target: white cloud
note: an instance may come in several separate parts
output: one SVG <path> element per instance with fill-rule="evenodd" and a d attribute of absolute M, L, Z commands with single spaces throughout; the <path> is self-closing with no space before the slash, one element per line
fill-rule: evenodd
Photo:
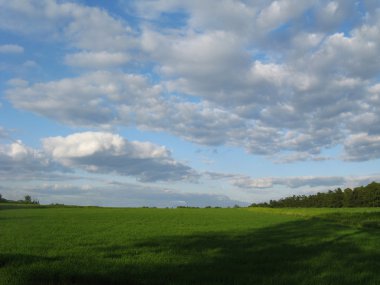
<path fill-rule="evenodd" d="M 132 4 L 135 13 L 137 13 L 142 17 L 149 20 L 158 20 L 164 12 L 169 13 L 182 12 L 189 17 L 187 25 L 196 30 L 202 29 L 213 30 L 232 30 L 236 33 L 248 28 L 249 21 L 246 21 L 255 15 L 256 11 L 256 7 L 251 4 L 230 0 L 224 0 L 218 1 L 218 6 L 212 1 L 184 1 L 172 0 L 168 1 L 164 0 L 159 0 L 157 1 L 137 1 Z M 210 17 L 210 11 L 212 11 L 213 17 Z M 219 20 L 223 18 L 223 22 Z"/>
<path fill-rule="evenodd" d="M 308 152 L 318 159 L 318 153 L 324 148 L 329 148 L 341 143 L 347 129 L 354 130 L 353 118 L 357 117 L 357 112 L 363 112 L 362 98 L 356 96 L 357 92 L 364 91 L 374 101 L 374 87 L 367 92 L 362 81 L 345 77 L 333 80 L 321 91 L 317 89 L 307 94 L 302 90 L 297 93 L 263 94 L 263 98 L 254 99 L 258 103 L 254 105 L 240 105 L 249 98 L 249 93 L 239 101 L 239 97 L 235 97 L 235 105 L 228 106 L 221 99 L 222 105 L 204 100 L 197 102 L 187 102 L 176 97 L 165 96 L 167 89 L 161 85 L 152 85 L 145 76 L 101 71 L 83 75 L 79 77 L 29 85 L 26 81 L 13 80 L 11 86 L 7 91 L 7 96 L 16 107 L 29 110 L 64 123 L 76 126 L 104 126 L 113 125 L 136 126 L 142 129 L 168 132 L 193 142 L 206 145 L 220 145 L 224 144 L 244 147 L 251 153 L 273 155 L 282 151 Z M 297 84 L 298 77 L 286 67 L 281 66 L 256 63 L 254 79 L 257 87 L 262 87 L 264 91 L 275 91 L 278 87 L 270 86 L 274 84 L 286 90 Z M 379 116 L 373 111 L 373 121 Z M 275 104 L 271 103 L 275 98 L 280 101 Z M 275 80 L 270 79 L 277 73 Z M 351 98 L 346 95 L 352 93 Z"/>
<path fill-rule="evenodd" d="M 162 102 L 158 105 L 150 107 L 150 113 L 146 107 L 139 108 L 136 112 L 137 125 L 144 128 L 159 131 L 166 131 L 181 137 L 185 139 L 199 144 L 208 145 L 218 145 L 228 143 L 230 139 L 235 137 L 234 133 L 239 133 L 245 131 L 244 121 L 240 117 L 225 110 L 206 103 L 196 103 L 171 101 L 169 102 Z"/>
<path fill-rule="evenodd" d="M 56 159 L 68 159 L 73 158 L 93 155 L 98 152 L 109 152 L 114 155 L 122 154 L 125 146 L 125 141 L 120 136 L 107 133 L 84 132 L 84 133 L 75 134 L 64 137 L 53 137 L 44 139 L 43 143 L 44 149 Z"/>
<path fill-rule="evenodd" d="M 34 179 L 44 177 L 48 174 L 56 171 L 63 172 L 68 170 L 55 163 L 42 152 L 25 146 L 21 141 L 16 141 L 7 145 L 0 145 L 0 180 L 5 180 Z"/>
<path fill-rule="evenodd" d="M 66 55 L 65 59 L 65 63 L 68 65 L 77 67 L 92 68 L 99 69 L 116 66 L 123 65 L 129 60 L 129 56 L 123 53 L 112 53 L 104 51 L 100 52 L 83 52 L 72 54 Z"/>
<path fill-rule="evenodd" d="M 129 176 L 134 177 L 143 182 L 190 180 L 196 180 L 199 175 L 190 167 L 173 159 L 170 152 L 164 147 L 148 142 L 129 141 L 116 134 L 101 132 L 84 132 L 70 135 L 66 137 L 51 137 L 43 139 L 43 150 L 38 150 L 27 147 L 20 140 L 7 145 L 0 145 L 0 179 L 14 182 L 27 179 L 31 181 L 42 181 L 48 179 L 71 180 L 71 176 L 67 176 L 66 172 L 73 172 L 78 169 L 82 169 L 91 173 L 113 173 L 123 176 Z M 7 133 L 3 138 L 8 139 Z"/>
<path fill-rule="evenodd" d="M 30 155 L 34 153 L 32 151 L 27 149 L 21 142 L 16 142 L 18 143 L 12 143 L 9 147 L 8 149 L 9 157 L 14 160 L 21 160 Z"/>
<path fill-rule="evenodd" d="M 344 159 L 351 161 L 363 161 L 375 159 L 380 159 L 380 135 L 369 135 L 366 133 L 360 133 L 349 136 L 345 142 L 344 146 L 346 155 Z"/>
<path fill-rule="evenodd" d="M 184 35 L 180 33 L 167 36 L 151 30 L 144 30 L 142 36 L 142 46 L 147 53 L 156 61 L 161 74 L 170 78 L 179 78 L 183 77 L 187 80 L 189 85 L 194 84 L 201 90 L 208 90 L 218 84 L 222 84 L 226 81 L 234 82 L 230 80 L 231 76 L 235 78 L 239 75 L 234 73 L 238 67 L 246 65 L 248 59 L 246 54 L 240 52 L 240 39 L 231 33 L 223 31 L 218 31 L 199 34 L 191 32 Z"/>
<path fill-rule="evenodd" d="M 250 154 L 281 155 L 287 163 L 297 159 L 324 159 L 319 154 L 325 149 L 344 144 L 348 137 L 365 132 L 372 136 L 380 134 L 378 107 L 380 103 L 377 87 L 379 74 L 380 26 L 376 3 L 368 3 L 372 9 L 357 8 L 355 1 L 329 0 L 299 2 L 294 0 L 253 2 L 223 0 L 216 5 L 211 1 L 172 1 L 138 1 L 127 5 L 137 15 L 138 27 L 133 29 L 124 19 L 103 9 L 72 3 L 49 1 L 10 1 L 2 3 L 4 10 L 0 14 L 0 28 L 12 31 L 28 33 L 53 34 L 52 38 L 70 48 L 72 53 L 65 56 L 64 62 L 70 66 L 94 69 L 117 67 L 136 71 L 129 74 L 102 71 L 83 74 L 73 78 L 10 87 L 7 92 L 8 99 L 18 108 L 28 110 L 72 126 L 100 127 L 119 126 L 135 126 L 140 129 L 167 132 L 196 143 L 208 145 L 231 145 L 245 148 Z M 181 24 L 164 26 L 164 20 L 171 17 L 171 13 L 183 16 Z M 149 75 L 137 74 L 149 68 Z M 344 150 L 352 152 L 348 146 Z"/>
<path fill-rule="evenodd" d="M 72 6 L 66 12 L 73 20 L 65 28 L 65 35 L 68 39 L 75 47 L 83 49 L 100 51 L 104 50 L 113 51 L 119 51 L 124 50 L 133 44 L 133 39 L 129 35 L 130 29 L 125 24 L 109 15 L 106 11 L 96 8 L 92 8 L 71 4 Z M 62 9 L 64 12 L 64 7 L 58 5 L 57 7 Z"/>
<path fill-rule="evenodd" d="M 0 55 L 1 53 L 10 54 L 17 54 L 22 53 L 24 52 L 24 48 L 18 45 L 12 44 L 7 44 L 5 45 L 0 45 Z"/>
<path fill-rule="evenodd" d="M 330 74 L 338 73 L 338 75 L 342 75 L 350 77 L 367 79 L 376 75 L 379 71 L 379 61 L 376 56 L 376 55 L 380 47 L 379 35 L 380 37 L 380 21 L 378 21 L 373 24 L 364 24 L 352 30 L 348 36 L 341 32 L 335 33 L 327 38 L 319 51 L 315 53 L 312 59 L 311 64 L 315 66 L 314 68 L 319 69 Z M 334 66 L 330 65 L 334 62 Z"/>
<path fill-rule="evenodd" d="M 42 140 L 44 150 L 37 150 L 26 146 L 20 140 L 6 145 L 0 145 L 0 180 L 17 181 L 26 179 L 39 181 L 58 178 L 63 181 L 72 177 L 66 177 L 68 172 L 73 172 L 78 169 L 82 169 L 91 173 L 113 173 L 118 175 L 134 177 L 143 182 L 168 181 L 177 181 L 181 180 L 194 181 L 200 176 L 190 167 L 173 159 L 170 151 L 163 146 L 157 145 L 150 142 L 129 141 L 116 134 L 104 132 L 82 132 L 63 137 L 49 137 Z M 5 130 L 0 127 L 0 139 L 11 140 Z"/>
<path fill-rule="evenodd" d="M 21 0 L 13 1 L 1 1 L 0 18 L 0 28 L 19 33 L 30 35 L 44 36 L 59 41 L 66 40 L 69 46 L 77 48 L 95 51 L 119 51 L 124 50 L 134 45 L 133 36 L 130 36 L 130 28 L 120 20 L 109 15 L 105 10 L 95 7 L 89 7 L 75 3 L 67 2 L 63 3 L 52 0 L 33 0 L 31 1 Z"/>
<path fill-rule="evenodd" d="M 122 103 L 135 105 L 138 100 L 144 100 L 151 97 L 153 99 L 160 91 L 159 87 L 149 85 L 145 77 L 138 75 L 113 74 L 108 72 L 99 71 L 81 76 L 77 78 L 41 83 L 26 87 L 22 86 L 7 90 L 8 97 L 16 107 L 29 110 L 71 125 L 106 125 L 114 122 L 117 118 L 116 108 Z"/>
<path fill-rule="evenodd" d="M 299 15 L 312 5 L 314 1 L 304 1 L 300 2 L 295 0 L 284 0 L 280 1 L 273 1 L 266 7 L 260 11 L 257 21 L 259 28 L 267 30 L 271 30 L 276 28 L 283 24 L 285 24 L 291 19 Z"/>
<path fill-rule="evenodd" d="M 150 85 L 146 77 L 139 75 L 104 72 L 95 72 L 76 78 L 37 84 L 31 86 L 14 82 L 15 87 L 8 90 L 7 95 L 16 107 L 29 110 L 71 125 L 95 126 L 112 124 L 135 125 L 141 128 L 169 132 L 195 142 L 203 144 L 216 145 L 224 143 L 228 140 L 228 134 L 232 137 L 233 133 L 244 131 L 244 122 L 236 115 L 225 110 L 204 102 L 198 103 L 183 102 L 174 98 L 168 99 L 163 96 L 163 87 L 156 85 Z"/>
<path fill-rule="evenodd" d="M 141 181 L 170 181 L 194 179 L 197 175 L 195 171 L 190 167 L 174 160 L 171 156 L 169 151 L 164 147 L 147 142 L 128 141 L 118 135 L 102 132 L 86 132 L 82 133 L 77 133 L 64 137 L 52 137 L 43 139 L 44 150 L 56 160 L 68 167 L 81 168 L 89 172 L 104 173 L 116 173 L 121 175 L 137 177 Z"/>

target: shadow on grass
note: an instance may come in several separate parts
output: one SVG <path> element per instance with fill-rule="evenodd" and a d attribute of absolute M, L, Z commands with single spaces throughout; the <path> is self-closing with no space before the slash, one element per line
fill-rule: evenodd
<path fill-rule="evenodd" d="M 22 254 L 6 254 L 0 253 L 0 268 L 10 265 L 16 265 L 14 264 L 21 265 L 27 265 L 38 262 L 50 262 L 60 260 L 60 258 L 58 257 L 45 257 L 37 256 Z"/>
<path fill-rule="evenodd" d="M 320 218 L 333 222 L 344 225 L 357 227 L 362 228 L 368 230 L 372 229 L 375 230 L 380 230 L 380 212 L 365 212 L 361 213 L 333 213 L 327 214 L 320 216 Z"/>
<path fill-rule="evenodd" d="M 127 247 L 121 244 L 111 245 L 91 245 L 90 249 L 97 255 L 92 259 L 84 253 L 82 257 L 69 257 L 53 262 L 54 266 L 44 263 L 24 271 L 23 284 L 277 284 L 380 284 L 380 231 L 376 228 L 369 229 L 349 227 L 335 223 L 340 217 L 331 217 L 317 218 L 285 223 L 270 227 L 243 232 L 206 233 L 187 236 L 171 236 L 139 241 Z"/>

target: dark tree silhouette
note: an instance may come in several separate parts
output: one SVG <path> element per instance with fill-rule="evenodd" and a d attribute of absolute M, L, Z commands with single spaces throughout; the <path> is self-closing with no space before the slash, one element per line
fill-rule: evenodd
<path fill-rule="evenodd" d="M 274 208 L 287 207 L 329 207 L 333 208 L 348 207 L 380 207 L 380 183 L 372 182 L 366 186 L 362 186 L 352 189 L 348 188 L 343 191 L 340 187 L 333 191 L 331 190 L 325 193 L 319 193 L 307 196 L 303 195 L 296 195 L 278 200 L 270 200 L 269 203 L 253 203 L 250 207 L 270 207 Z"/>
<path fill-rule="evenodd" d="M 27 203 L 32 203 L 32 199 L 30 195 L 26 195 L 25 197 L 24 195 L 24 201 Z"/>

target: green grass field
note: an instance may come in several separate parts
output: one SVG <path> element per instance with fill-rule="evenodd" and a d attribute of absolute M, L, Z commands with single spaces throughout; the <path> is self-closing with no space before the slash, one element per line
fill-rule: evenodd
<path fill-rule="evenodd" d="M 250 208 L 228 209 L 140 209 L 18 206 L 0 203 L 0 284 L 192 284 L 367 284 L 380 284 L 380 209 L 284 209 Z"/>

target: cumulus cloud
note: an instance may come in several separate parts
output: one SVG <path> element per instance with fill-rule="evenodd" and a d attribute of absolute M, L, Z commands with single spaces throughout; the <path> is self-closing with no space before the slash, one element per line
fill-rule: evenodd
<path fill-rule="evenodd" d="M 82 132 L 63 137 L 49 137 L 42 140 L 43 146 L 42 150 L 33 149 L 25 145 L 20 141 L 15 141 L 9 144 L 0 145 L 0 180 L 15 181 L 26 179 L 41 181 L 48 179 L 53 180 L 72 180 L 74 172 L 79 169 L 92 173 L 113 173 L 118 175 L 134 177 L 143 182 L 170 181 L 195 181 L 201 176 L 190 167 L 173 159 L 169 150 L 164 147 L 149 142 L 129 141 L 116 134 L 104 132 Z M 11 140 L 5 130 L 0 129 L 0 138 Z"/>
<path fill-rule="evenodd" d="M 196 171 L 189 166 L 173 159 L 171 153 L 166 147 L 154 144 L 150 142 L 128 141 L 119 135 L 106 132 L 90 132 L 76 133 L 63 137 L 49 137 L 42 139 L 43 149 L 39 150 L 28 147 L 20 141 L 11 139 L 5 129 L 0 128 L 0 139 L 13 141 L 12 143 L 0 145 L 0 180 L 16 181 L 20 179 L 43 180 L 49 179 L 54 180 L 69 180 L 73 179 L 72 173 L 79 169 L 92 173 L 113 173 L 118 175 L 134 177 L 143 182 L 168 181 L 197 181 L 200 176 Z"/>
<path fill-rule="evenodd" d="M 1 53 L 8 54 L 17 54 L 22 53 L 24 52 L 24 48 L 18 45 L 12 44 L 7 44 L 5 45 L 0 45 L 0 55 Z"/>
<path fill-rule="evenodd" d="M 68 167 L 81 168 L 89 172 L 102 173 L 116 173 L 121 175 L 137 177 L 141 181 L 147 182 L 158 181 L 173 181 L 194 179 L 197 176 L 195 171 L 190 167 L 173 159 L 169 151 L 164 147 L 147 142 L 143 142 L 129 141 L 116 134 L 101 132 L 86 132 L 82 133 L 77 133 L 64 137 L 51 137 L 43 139 L 44 150 L 56 160 Z"/>

